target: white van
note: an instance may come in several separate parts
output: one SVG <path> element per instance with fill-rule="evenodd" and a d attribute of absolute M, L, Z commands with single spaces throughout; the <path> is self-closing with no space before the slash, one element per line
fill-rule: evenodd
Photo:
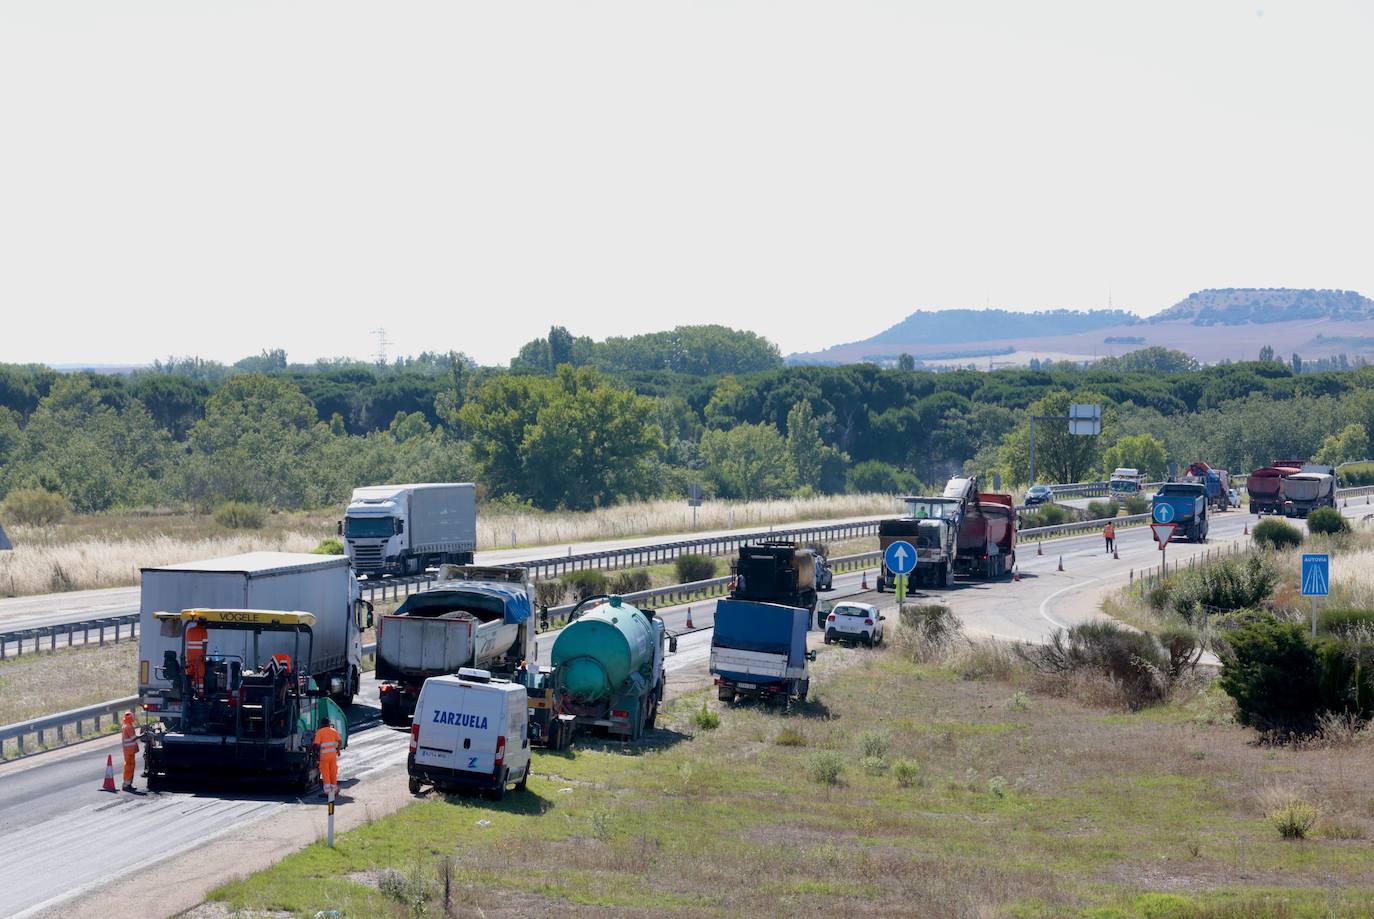
<path fill-rule="evenodd" d="M 484 790 L 493 800 L 502 800 L 508 784 L 514 780 L 516 790 L 525 790 L 531 766 L 526 688 L 521 684 L 492 678 L 490 671 L 464 668 L 455 675 L 428 678 L 421 687 L 411 728 L 410 750 L 407 761 L 411 794 L 418 794 L 425 783 L 439 790 L 460 789 Z"/>

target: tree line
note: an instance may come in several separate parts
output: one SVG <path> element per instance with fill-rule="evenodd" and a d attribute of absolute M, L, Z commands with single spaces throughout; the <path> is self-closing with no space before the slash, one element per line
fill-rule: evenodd
<path fill-rule="evenodd" d="M 550 367 L 541 356 L 583 347 L 557 329 L 523 349 L 510 369 L 477 366 L 461 354 L 427 354 L 381 366 L 353 360 L 292 364 L 272 350 L 230 365 L 174 358 L 128 376 L 88 373 L 61 374 L 40 366 L 0 365 L 0 493 L 33 488 L 59 493 L 79 511 L 153 505 L 211 506 L 240 499 L 282 508 L 336 506 L 355 486 L 389 481 L 476 480 L 488 498 L 545 509 L 585 509 L 648 496 L 682 497 L 694 483 L 714 497 L 745 499 L 848 491 L 911 492 L 960 472 L 1002 477 L 1004 485 L 1025 484 L 1029 463 L 1029 416 L 1064 416 L 1074 401 L 1103 406 L 1102 435 L 1075 438 L 1058 422 L 1036 425 L 1037 474 L 1041 481 L 1082 481 L 1128 465 L 1158 477 L 1169 459 L 1245 471 L 1284 456 L 1343 462 L 1368 457 L 1374 422 L 1374 368 L 1309 373 L 1275 359 L 1199 368 L 1186 355 L 1154 348 L 1092 364 L 936 372 L 870 365 L 782 366 L 759 352 L 757 336 L 708 326 L 644 337 L 647 363 L 632 366 L 613 349 L 593 349 Z"/>

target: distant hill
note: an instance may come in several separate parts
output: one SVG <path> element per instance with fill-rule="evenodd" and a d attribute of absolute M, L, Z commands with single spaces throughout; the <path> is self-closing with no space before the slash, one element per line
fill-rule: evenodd
<path fill-rule="evenodd" d="M 862 342 L 869 345 L 905 344 L 919 342 L 925 345 L 979 342 L 1025 336 L 1059 336 L 1140 322 L 1139 316 L 1120 310 L 1099 310 L 1087 311 L 1057 310 L 1029 313 L 995 309 L 952 309 L 940 311 L 916 311 L 895 325 Z"/>
<path fill-rule="evenodd" d="M 1149 318 L 1150 324 L 1185 321 L 1195 325 L 1230 325 L 1324 319 L 1350 321 L 1374 320 L 1374 301 L 1353 291 L 1273 288 L 1229 288 L 1198 291 L 1171 307 Z"/>

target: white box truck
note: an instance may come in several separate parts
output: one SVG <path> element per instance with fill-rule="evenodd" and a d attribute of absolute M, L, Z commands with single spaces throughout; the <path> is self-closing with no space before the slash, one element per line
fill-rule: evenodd
<path fill-rule="evenodd" d="M 308 612 L 315 616 L 309 663 L 299 665 L 299 671 L 315 678 L 345 708 L 359 688 L 362 632 L 372 624 L 372 605 L 361 599 L 357 582 L 345 557 L 281 552 L 254 552 L 241 555 L 142 569 L 138 679 L 138 691 L 146 712 L 176 717 L 180 711 L 169 711 L 172 682 L 164 676 L 170 653 L 181 667 L 181 631 L 176 621 L 155 618 L 156 612 L 173 613 L 194 609 L 278 610 Z M 218 631 L 210 625 L 206 657 L 234 656 L 252 664 L 269 660 L 274 652 L 292 653 L 294 646 L 289 635 L 233 630 Z"/>
<path fill-rule="evenodd" d="M 471 483 L 429 483 L 373 486 L 356 488 L 338 531 L 345 541 L 347 555 L 358 573 L 370 576 L 419 574 L 428 567 L 443 564 L 471 564 L 476 546 L 476 486 Z"/>
<path fill-rule="evenodd" d="M 531 766 L 531 750 L 528 735 L 528 699 L 523 684 L 493 678 L 488 671 L 464 668 L 455 676 L 443 676 L 426 679 L 419 697 L 407 761 L 410 793 L 418 794 L 425 783 L 440 789 L 473 789 L 482 791 L 499 801 L 513 780 L 516 790 L 525 790 Z"/>

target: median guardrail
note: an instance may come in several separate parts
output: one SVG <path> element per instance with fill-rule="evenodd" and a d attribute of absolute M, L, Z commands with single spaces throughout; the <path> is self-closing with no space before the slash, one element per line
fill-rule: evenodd
<path fill-rule="evenodd" d="M 77 645 L 76 636 L 81 635 L 80 645 L 92 645 L 92 632 L 96 633 L 96 640 L 102 648 L 108 640 L 115 643 L 137 637 L 139 614 L 127 614 L 122 616 L 100 618 L 0 633 L 0 660 L 40 651 L 46 642 L 46 650 L 52 652 L 58 650 L 60 638 L 65 637 L 60 647 L 72 647 Z"/>
<path fill-rule="evenodd" d="M 140 697 L 131 696 L 0 727 L 0 761 L 11 759 L 67 745 L 106 731 L 105 719 L 109 718 L 109 729 L 116 726 L 122 712 L 136 708 Z M 11 756 L 11 748 L 17 755 Z M 89 722 L 90 728 L 83 728 Z"/>

